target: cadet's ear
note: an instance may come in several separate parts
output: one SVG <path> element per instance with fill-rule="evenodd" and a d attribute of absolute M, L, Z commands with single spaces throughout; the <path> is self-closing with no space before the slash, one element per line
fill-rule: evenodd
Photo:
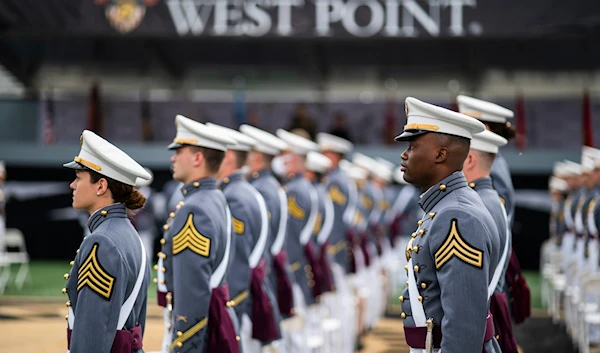
<path fill-rule="evenodd" d="M 100 178 L 96 184 L 97 194 L 99 196 L 101 196 L 105 194 L 108 190 L 108 183 L 107 179 L 103 178 Z"/>
<path fill-rule="evenodd" d="M 463 163 L 463 170 L 470 170 L 474 167 L 476 160 L 476 156 L 472 153 L 470 151 Z"/>
<path fill-rule="evenodd" d="M 437 155 L 435 158 L 435 163 L 442 163 L 446 161 L 448 157 L 448 149 L 445 147 L 440 147 L 438 150 Z"/>
<path fill-rule="evenodd" d="M 198 152 L 194 153 L 193 163 L 194 167 L 197 167 L 204 163 L 205 163 L 205 158 L 204 154 L 200 151 L 196 151 Z"/>

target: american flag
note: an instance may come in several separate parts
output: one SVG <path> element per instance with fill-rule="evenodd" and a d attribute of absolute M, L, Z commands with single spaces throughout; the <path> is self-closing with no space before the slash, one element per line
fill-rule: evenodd
<path fill-rule="evenodd" d="M 51 90 L 46 96 L 44 100 L 43 118 L 42 131 L 42 136 L 44 144 L 51 144 L 56 142 L 55 126 L 54 125 L 55 114 L 53 94 Z"/>

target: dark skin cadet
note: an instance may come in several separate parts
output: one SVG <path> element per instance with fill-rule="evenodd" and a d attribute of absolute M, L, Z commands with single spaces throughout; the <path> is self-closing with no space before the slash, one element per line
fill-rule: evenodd
<path fill-rule="evenodd" d="M 401 155 L 404 177 L 406 181 L 421 188 L 422 192 L 426 191 L 432 186 L 436 184 L 453 173 L 462 170 L 463 163 L 469 153 L 470 143 L 469 139 L 440 133 L 426 133 L 414 137 L 408 141 L 409 145 L 407 149 Z"/>

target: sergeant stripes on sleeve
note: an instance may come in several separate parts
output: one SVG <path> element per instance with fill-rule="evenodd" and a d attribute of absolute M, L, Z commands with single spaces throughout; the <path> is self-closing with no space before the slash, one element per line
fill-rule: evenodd
<path fill-rule="evenodd" d="M 204 318 L 199 322 L 184 333 L 180 332 L 176 333 L 178 337 L 174 340 L 173 341 L 170 347 L 169 351 L 174 351 L 172 350 L 176 347 L 181 348 L 183 345 L 183 343 L 201 330 L 207 325 L 208 319 L 209 318 Z"/>
<path fill-rule="evenodd" d="M 93 291 L 108 301 L 111 295 L 115 278 L 105 271 L 98 260 L 97 256 L 99 244 L 95 242 L 88 256 L 78 271 L 78 284 L 77 289 L 78 291 L 86 285 Z"/>
<path fill-rule="evenodd" d="M 435 253 L 436 270 L 440 268 L 454 256 L 467 263 L 478 268 L 481 268 L 483 264 L 483 252 L 473 247 L 461 238 L 457 226 L 457 219 L 452 219 L 449 233 L 445 241 Z"/>
<path fill-rule="evenodd" d="M 211 240 L 198 232 L 193 222 L 193 213 L 189 213 L 186 223 L 183 227 L 173 238 L 173 256 L 181 252 L 187 248 L 201 256 L 208 257 L 210 253 Z"/>

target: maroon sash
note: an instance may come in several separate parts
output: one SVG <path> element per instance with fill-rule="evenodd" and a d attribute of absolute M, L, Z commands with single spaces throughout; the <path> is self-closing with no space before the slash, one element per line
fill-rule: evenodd
<path fill-rule="evenodd" d="M 309 264 L 310 264 L 313 275 L 313 280 L 315 284 L 312 288 L 312 294 L 314 298 L 318 298 L 322 294 L 322 290 L 321 286 L 322 280 L 320 265 L 316 255 L 314 252 L 314 247 L 310 239 L 309 242 L 304 245 L 304 252 Z"/>
<path fill-rule="evenodd" d="M 292 285 L 286 269 L 288 261 L 286 252 L 282 250 L 281 252 L 273 257 L 274 268 L 277 279 L 277 299 L 280 312 L 284 317 L 293 315 L 293 298 Z"/>
<path fill-rule="evenodd" d="M 234 325 L 227 309 L 226 304 L 229 300 L 228 284 L 224 284 L 219 287 L 212 289 L 211 301 L 210 302 L 208 324 L 208 340 L 206 353 L 239 353 L 240 351 L 236 333 Z"/>
<path fill-rule="evenodd" d="M 516 324 L 520 324 L 531 315 L 531 301 L 530 290 L 521 271 L 520 265 L 515 252 L 513 249 L 506 272 L 506 280 L 510 292 L 513 316 Z"/>
<path fill-rule="evenodd" d="M 399 235 L 400 237 L 400 233 L 402 228 L 402 223 L 403 215 L 400 215 L 395 217 L 390 226 L 390 237 L 393 249 L 396 245 L 396 240 Z"/>
<path fill-rule="evenodd" d="M 117 330 L 110 352 L 111 353 L 131 353 L 136 351 L 142 349 L 143 345 L 142 338 L 142 330 L 140 324 L 129 330 Z M 72 330 L 67 327 L 67 333 L 68 349 L 70 349 Z"/>
<path fill-rule="evenodd" d="M 331 292 L 335 290 L 334 285 L 333 276 L 331 272 L 330 262 L 328 256 L 327 249 L 329 245 L 326 241 L 321 247 L 321 252 L 319 261 L 320 267 L 322 271 L 322 284 L 321 282 L 323 292 Z"/>
<path fill-rule="evenodd" d="M 166 296 L 168 292 L 162 292 L 157 289 L 157 299 L 158 305 L 162 307 L 166 307 L 167 305 L 167 303 Z"/>
<path fill-rule="evenodd" d="M 502 353 L 518 353 L 517 343 L 513 335 L 512 326 L 510 315 L 509 307 L 504 293 L 496 293 L 491 297 L 490 310 L 493 316 L 495 331 Z"/>
<path fill-rule="evenodd" d="M 425 349 L 427 329 L 426 327 L 410 327 L 404 326 L 404 330 L 407 344 L 413 348 L 421 349 Z M 490 340 L 494 337 L 494 325 L 492 313 L 488 313 L 486 320 L 486 328 L 484 338 L 484 343 Z M 441 348 L 442 337 L 441 326 L 434 326 L 433 331 L 433 340 L 434 348 Z"/>
<path fill-rule="evenodd" d="M 272 305 L 266 292 L 263 285 L 266 276 L 265 263 L 264 258 L 254 269 L 252 269 L 250 290 L 252 297 L 252 308 L 251 317 L 253 325 L 252 338 L 256 339 L 262 342 L 269 342 L 281 338 Z"/>
<path fill-rule="evenodd" d="M 365 267 L 369 267 L 370 265 L 370 257 L 368 247 L 369 246 L 368 241 L 369 243 L 368 234 L 364 231 L 361 235 L 361 249 L 363 253 Z"/>
<path fill-rule="evenodd" d="M 352 229 L 348 229 L 346 233 L 347 242 L 348 246 L 348 254 L 347 252 L 348 260 L 348 273 L 356 273 L 356 262 L 354 252 L 354 248 L 353 244 L 355 243 L 354 238 L 354 233 Z"/>

